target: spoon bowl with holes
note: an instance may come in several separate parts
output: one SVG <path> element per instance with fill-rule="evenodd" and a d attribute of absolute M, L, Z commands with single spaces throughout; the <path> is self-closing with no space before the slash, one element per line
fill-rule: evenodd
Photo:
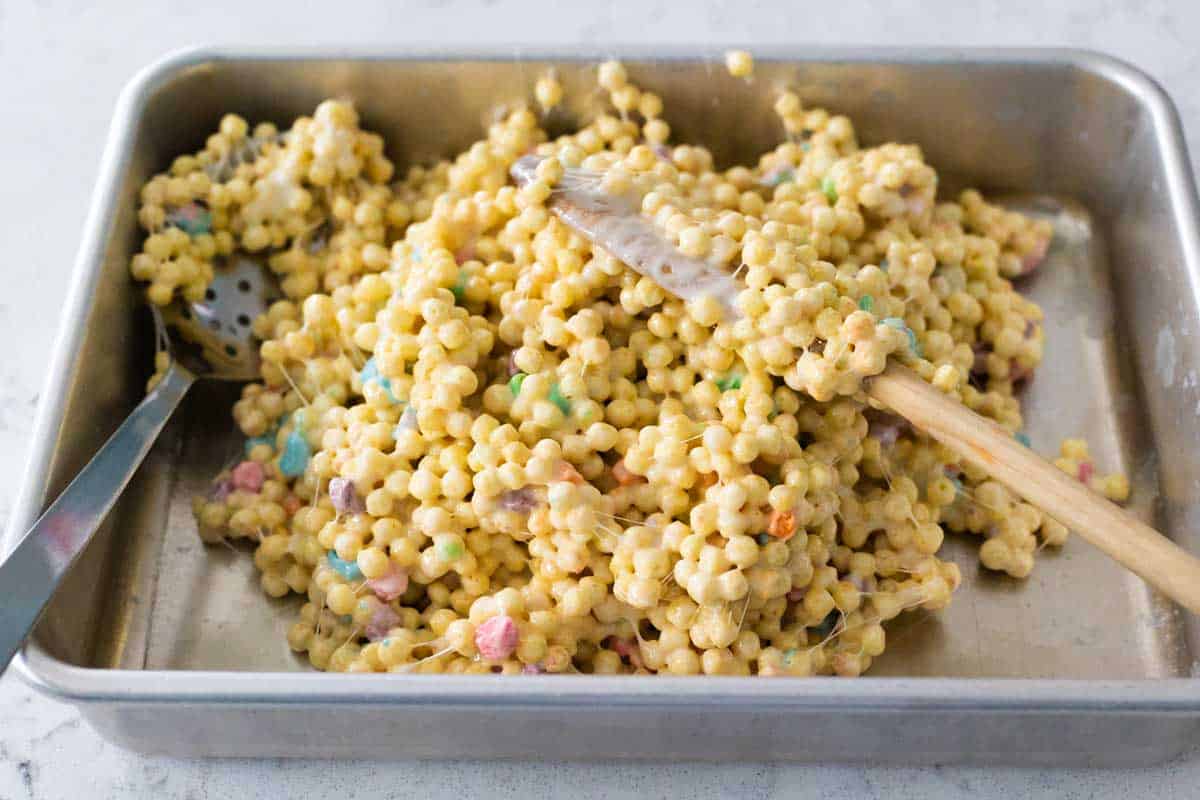
<path fill-rule="evenodd" d="M 191 386 L 200 379 L 247 381 L 259 376 L 260 361 L 251 323 L 281 294 L 273 275 L 257 260 L 239 255 L 218 267 L 204 299 L 195 303 L 176 302 L 160 311 L 151 307 L 160 346 L 167 346 L 171 362 L 159 381 L 66 488 L 41 515 L 0 566 L 0 585 L 6 588 L 0 608 L 0 673 L 4 670 L 29 635 L 71 564 L 83 552 Z"/>

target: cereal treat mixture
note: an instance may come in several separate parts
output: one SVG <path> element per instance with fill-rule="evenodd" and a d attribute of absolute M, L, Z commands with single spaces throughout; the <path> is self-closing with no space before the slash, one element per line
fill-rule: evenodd
<path fill-rule="evenodd" d="M 598 83 L 611 108 L 569 134 L 551 140 L 539 121 L 565 94 L 553 73 L 536 80 L 528 107 L 511 111 L 454 159 L 410 168 L 397 180 L 380 137 L 364 130 L 351 102 L 330 99 L 283 131 L 228 115 L 200 153 L 183 156 L 144 186 L 139 219 L 150 235 L 130 266 L 153 304 L 198 300 L 223 257 L 256 252 L 281 281 L 284 298 L 253 324 L 261 342 L 262 380 L 245 386 L 232 414 L 246 438 L 244 453 L 193 506 L 204 537 L 250 540 L 265 592 L 306 598 L 287 640 L 319 670 L 359 672 L 818 675 L 858 676 L 885 650 L 887 622 L 909 609 L 943 609 L 961 580 L 957 566 L 937 557 L 946 531 L 977 533 L 984 567 L 1028 576 L 1040 545 L 1061 545 L 1067 530 L 895 416 L 866 404 L 861 383 L 897 358 L 939 389 L 1020 436 L 1019 391 L 1043 356 L 1042 313 L 1010 281 L 1039 267 L 1052 235 L 1050 226 L 990 204 L 975 191 L 939 199 L 936 174 L 914 144 L 859 147 L 851 121 L 783 92 L 774 100 L 783 142 L 751 164 L 718 170 L 703 146 L 673 143 L 661 100 L 612 62 L 599 66 Z M 635 199 L 634 209 L 683 253 L 724 270 L 738 282 L 737 297 L 679 299 L 563 224 L 546 204 L 576 171 L 600 175 L 605 191 Z M 1060 466 L 1113 497 L 1129 491 L 1122 477 L 1097 478 L 1084 444 L 1064 444 Z M 518 158 L 539 155 L 536 178 L 519 187 L 509 174 Z M 749 76 L 749 56 L 733 54 L 728 70 Z"/>

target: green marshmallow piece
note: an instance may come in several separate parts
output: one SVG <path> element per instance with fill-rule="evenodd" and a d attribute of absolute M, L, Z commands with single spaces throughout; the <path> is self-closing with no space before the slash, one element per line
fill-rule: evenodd
<path fill-rule="evenodd" d="M 837 203 L 838 195 L 835 185 L 835 181 L 831 175 L 826 175 L 822 181 L 821 188 L 830 204 Z"/>
<path fill-rule="evenodd" d="M 742 384 L 742 377 L 736 374 L 732 374 L 715 382 L 722 392 L 732 390 L 740 389 Z"/>
<path fill-rule="evenodd" d="M 548 399 L 556 405 L 564 415 L 569 415 L 571 410 L 571 403 L 566 397 L 562 395 L 557 382 L 551 386 Z"/>

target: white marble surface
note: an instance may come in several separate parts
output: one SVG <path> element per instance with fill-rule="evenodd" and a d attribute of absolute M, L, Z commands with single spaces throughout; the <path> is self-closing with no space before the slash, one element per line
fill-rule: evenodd
<path fill-rule="evenodd" d="M 611 42 L 705 44 L 745 43 L 1059 45 L 1100 49 L 1132 61 L 1163 82 L 1181 108 L 1193 155 L 1200 152 L 1200 55 L 1200 5 L 1190 0 L 936 0 L 881 3 L 877 0 L 839 0 L 819 15 L 797 11 L 803 4 L 749 0 L 705 3 L 619 0 L 589 4 L 451 0 L 436 2 L 262 2 L 148 3 L 132 0 L 91 3 L 80 0 L 0 0 L 0 180 L 0 241 L 4 241 L 4 292 L 0 297 L 0 341 L 8 343 L 0 367 L 0 486 L 13 486 L 28 448 L 28 431 L 106 130 L 118 91 L 135 70 L 170 49 L 195 43 L 424 45 L 435 42 L 579 44 L 597 48 Z M 281 797 L 335 795 L 339 797 L 590 794 L 615 797 L 788 797 L 812 794 L 828 798 L 1059 797 L 1129 797 L 1137 790 L 1159 798 L 1192 797 L 1200 780 L 1200 750 L 1180 761 L 1150 770 L 1106 772 L 928 768 L 896 769 L 750 764 L 717 767 L 704 765 L 430 764 L 353 764 L 149 759 L 122 751 L 97 737 L 70 708 L 36 695 L 10 676 L 0 680 L 0 800 L 82 797 Z M 0 489 L 0 522 L 12 504 L 11 489 Z"/>

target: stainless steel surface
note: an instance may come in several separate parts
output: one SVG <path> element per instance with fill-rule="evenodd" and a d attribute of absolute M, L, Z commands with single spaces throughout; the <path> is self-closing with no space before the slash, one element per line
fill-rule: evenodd
<path fill-rule="evenodd" d="M 4 670 L 34 627 L 70 566 L 84 551 L 151 448 L 165 424 L 195 380 L 194 375 L 175 363 L 168 370 L 159 384 L 135 409 L 64 491 L 33 525 L 0 564 L 0 588 L 4 594 L 4 603 L 0 605 L 0 671 Z"/>
<path fill-rule="evenodd" d="M 218 268 L 204 299 L 193 304 L 180 300 L 167 309 L 165 324 L 157 309 L 151 310 L 159 343 L 165 345 L 168 328 L 179 335 L 171 349 L 175 359 L 155 386 L 0 563 L 0 589 L 6 601 L 0 607 L 0 672 L 4 671 L 36 624 L 74 561 L 83 553 L 115 505 L 200 372 L 203 377 L 244 381 L 258 377 L 259 355 L 250 324 L 279 292 L 273 275 L 254 259 L 238 258 Z"/>
<path fill-rule="evenodd" d="M 138 750 L 213 755 L 726 758 L 1120 765 L 1159 761 L 1194 744 L 1200 721 L 1200 683 L 1192 678 L 1197 624 L 1078 540 L 1043 558 L 1023 584 L 978 571 L 973 542 L 951 540 L 946 549 L 967 577 L 946 613 L 908 617 L 889 631 L 889 651 L 865 680 L 803 680 L 322 675 L 301 667 L 283 642 L 290 603 L 262 596 L 247 556 L 199 545 L 186 501 L 239 446 L 226 415 L 234 387 L 199 387 L 155 451 L 46 616 L 19 667 L 40 688 L 76 703 L 105 735 Z M 625 59 L 635 80 L 663 95 L 677 137 L 712 145 L 719 159 L 749 158 L 778 140 L 769 97 L 782 84 L 853 119 L 864 142 L 916 141 L 943 176 L 943 194 L 965 185 L 1026 195 L 1016 203 L 1055 216 L 1059 229 L 1049 262 L 1027 287 L 1047 310 L 1047 360 L 1029 390 L 1026 421 L 1037 450 L 1052 454 L 1061 436 L 1086 436 L 1100 468 L 1130 471 L 1136 511 L 1192 551 L 1200 550 L 1200 464 L 1192 456 L 1200 404 L 1200 260 L 1195 195 L 1175 116 L 1166 98 L 1145 76 L 1101 56 L 1061 51 L 806 51 L 761 52 L 753 84 L 734 79 L 701 53 Z M 328 53 L 271 55 L 204 51 L 169 59 L 141 75 L 122 96 L 56 359 L 63 375 L 40 412 L 35 455 L 14 524 L 23 528 L 139 392 L 148 333 L 98 325 L 98 311 L 137 303 L 124 271 L 137 238 L 134 216 L 137 185 L 182 150 L 199 146 L 225 110 L 284 123 L 330 94 L 354 97 L 368 126 L 383 134 L 401 167 L 458 151 L 478 137 L 497 104 L 527 96 L 534 77 L 554 63 L 578 104 L 550 123 L 589 111 L 592 54 L 511 59 Z"/>

